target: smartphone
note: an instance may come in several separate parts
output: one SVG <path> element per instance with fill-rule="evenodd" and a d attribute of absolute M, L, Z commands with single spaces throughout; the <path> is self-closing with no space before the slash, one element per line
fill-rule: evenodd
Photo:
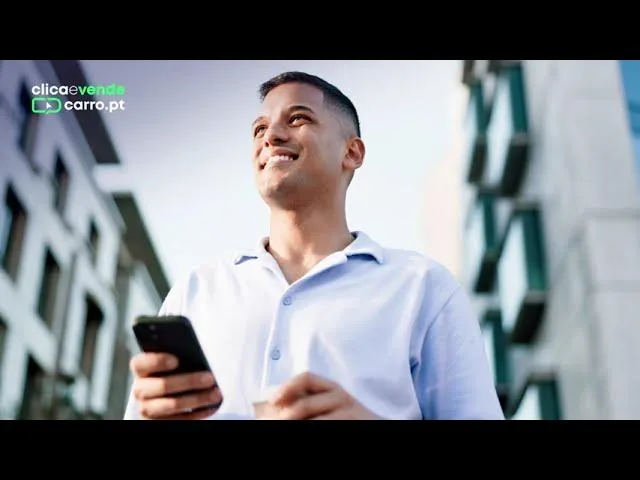
<path fill-rule="evenodd" d="M 212 371 L 210 366 L 190 321 L 186 317 L 177 315 L 159 316 L 149 316 L 143 315 L 136 318 L 133 325 L 133 332 L 141 349 L 146 352 L 152 352 L 169 353 L 178 358 L 179 364 L 176 369 L 168 372 L 163 372 L 160 376 L 172 374 L 189 373 L 204 371 Z"/>

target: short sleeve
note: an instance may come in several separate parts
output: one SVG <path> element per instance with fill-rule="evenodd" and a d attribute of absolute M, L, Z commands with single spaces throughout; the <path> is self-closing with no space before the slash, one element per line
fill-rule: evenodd
<path fill-rule="evenodd" d="M 413 376 L 424 419 L 463 419 L 480 420 L 505 419 L 499 402 L 488 360 L 479 323 L 464 290 L 460 285 L 451 295 L 429 325 L 424 336 L 422 345 L 419 351 L 419 359 L 413 370 Z"/>

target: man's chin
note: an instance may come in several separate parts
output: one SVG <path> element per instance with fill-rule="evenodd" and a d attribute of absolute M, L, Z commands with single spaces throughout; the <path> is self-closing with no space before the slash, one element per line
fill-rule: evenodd
<path fill-rule="evenodd" d="M 271 179 L 267 182 L 263 182 L 259 187 L 259 193 L 267 205 L 277 207 L 284 208 L 297 203 L 297 198 L 300 196 L 297 182 L 292 179 L 281 178 L 276 181 L 275 179 Z"/>

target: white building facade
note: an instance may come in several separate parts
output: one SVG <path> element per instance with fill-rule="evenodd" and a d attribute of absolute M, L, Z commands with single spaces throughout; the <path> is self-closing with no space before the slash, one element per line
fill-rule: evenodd
<path fill-rule="evenodd" d="M 463 181 L 465 185 L 464 281 L 476 300 L 486 334 L 487 348 L 505 413 L 512 419 L 640 419 L 640 348 L 640 211 L 639 152 L 640 124 L 635 105 L 640 105 L 640 71 L 637 64 L 610 60 L 464 60 L 463 83 L 468 87 L 469 99 L 466 121 Z"/>
<path fill-rule="evenodd" d="M 149 267 L 161 271 L 161 267 L 127 253 L 138 248 L 131 244 L 141 236 L 126 236 L 130 230 L 146 232 L 143 226 L 132 224 L 117 199 L 133 200 L 129 194 L 116 197 L 100 189 L 92 174 L 98 163 L 117 163 L 113 148 L 104 148 L 110 141 L 97 112 L 82 117 L 66 110 L 50 115 L 39 115 L 32 112 L 32 86 L 44 83 L 52 85 L 86 82 L 79 63 L 72 61 L 24 61 L 0 60 L 0 262 L 0 415 L 12 419 L 65 418 L 106 418 L 108 411 L 115 412 L 127 399 L 114 396 L 112 386 L 116 378 L 127 378 L 128 373 L 116 360 L 122 334 L 129 337 L 129 353 L 132 347 L 127 321 L 139 313 L 155 313 L 167 289 L 167 282 L 161 273 L 155 284 L 150 278 Z M 117 279 L 126 274 L 127 282 Z"/>

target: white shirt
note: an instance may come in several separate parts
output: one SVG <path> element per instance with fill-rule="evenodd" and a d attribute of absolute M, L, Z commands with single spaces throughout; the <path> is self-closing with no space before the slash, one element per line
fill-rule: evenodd
<path fill-rule="evenodd" d="M 210 419 L 252 418 L 252 402 L 295 375 L 308 371 L 338 383 L 369 410 L 386 419 L 503 419 L 478 322 L 462 287 L 443 266 L 428 257 L 411 251 L 383 248 L 362 232 L 354 232 L 356 238 L 346 249 L 329 255 L 296 282 L 288 284 L 275 260 L 265 249 L 266 239 L 262 239 L 254 250 L 198 268 L 173 286 L 160 309 L 160 314 L 180 314 L 190 319 L 211 365 L 224 398 L 221 409 Z M 135 399 L 130 396 L 125 419 L 138 419 Z"/>

